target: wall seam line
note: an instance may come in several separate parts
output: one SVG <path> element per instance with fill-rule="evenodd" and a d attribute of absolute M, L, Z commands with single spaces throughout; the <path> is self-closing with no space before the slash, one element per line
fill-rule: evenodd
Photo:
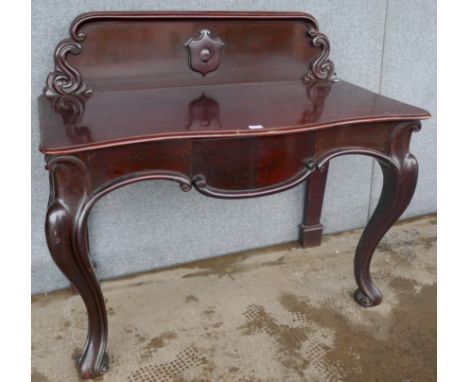
<path fill-rule="evenodd" d="M 389 3 L 390 0 L 386 0 L 384 20 L 384 24 L 382 44 L 380 66 L 379 82 L 378 89 L 378 93 L 382 95 L 383 68 L 384 63 L 385 47 L 387 31 L 387 26 Z M 376 160 L 374 159 L 371 166 L 371 172 L 369 194 L 369 198 L 367 216 L 367 221 L 369 221 L 372 213 L 372 201 L 373 187 L 375 174 Z"/>

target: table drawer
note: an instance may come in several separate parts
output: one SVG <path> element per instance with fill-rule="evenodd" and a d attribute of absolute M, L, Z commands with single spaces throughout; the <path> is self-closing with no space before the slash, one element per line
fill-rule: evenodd
<path fill-rule="evenodd" d="M 227 190 L 247 190 L 267 187 L 289 179 L 304 169 L 304 160 L 313 156 L 314 144 L 314 134 L 310 132 L 298 134 L 242 138 L 203 139 L 194 141 L 192 151 L 193 164 L 192 175 L 203 175 L 206 179 L 206 183 L 211 187 Z"/>

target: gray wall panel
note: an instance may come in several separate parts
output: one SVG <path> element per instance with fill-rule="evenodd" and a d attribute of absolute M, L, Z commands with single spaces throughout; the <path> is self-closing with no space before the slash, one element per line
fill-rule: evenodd
<path fill-rule="evenodd" d="M 92 257 L 97 264 L 99 278 L 107 278 L 246 249 L 295 240 L 297 236 L 297 226 L 302 219 L 303 186 L 281 194 L 258 199 L 238 201 L 223 201 L 205 198 L 194 192 L 182 193 L 176 185 L 166 182 L 147 182 L 133 185 L 119 190 L 99 201 L 90 215 L 90 234 Z M 381 92 L 405 100 L 405 94 L 393 93 L 390 87 L 396 74 L 387 67 L 385 73 L 381 72 L 383 47 L 392 46 L 387 40 L 384 46 L 384 31 L 387 4 L 385 0 L 281 1 L 134 1 L 79 1 L 67 2 L 51 0 L 32 0 L 32 285 L 33 294 L 68 286 L 67 282 L 56 268 L 49 256 L 43 233 L 43 224 L 48 195 L 48 181 L 41 155 L 37 152 L 38 140 L 38 123 L 36 98 L 41 92 L 47 73 L 53 68 L 52 55 L 57 42 L 66 37 L 71 20 L 80 13 L 92 10 L 138 10 L 143 9 L 180 10 L 184 9 L 255 10 L 293 10 L 309 12 L 317 18 L 322 30 L 329 36 L 332 46 L 331 54 L 339 77 L 375 91 L 379 90 L 382 75 L 382 84 L 389 83 Z M 323 221 L 328 233 L 363 226 L 366 222 L 371 190 L 372 162 L 364 157 L 337 158 L 331 165 L 325 200 Z M 430 184 L 422 191 L 414 210 L 414 214 L 433 211 L 436 205 L 425 205 L 426 191 L 434 185 Z M 423 72 L 407 94 L 416 96 L 427 91 L 419 86 L 427 80 Z M 427 147 L 429 138 L 420 134 L 418 146 Z M 429 107 L 424 99 L 406 99 L 424 107 Z M 407 70 L 410 59 L 394 66 Z M 401 39 L 407 31 L 396 28 L 395 34 Z M 435 150 L 422 155 L 435 158 Z M 389 4 L 389 14 L 398 10 Z M 373 188 L 378 187 L 378 179 L 374 179 Z M 406 78 L 407 83 L 412 84 L 412 78 Z M 385 50 L 384 63 L 389 55 Z M 424 43 L 435 44 L 435 39 Z"/>
<path fill-rule="evenodd" d="M 386 27 L 382 70 L 381 93 L 408 103 L 427 109 L 432 115 L 432 119 L 423 122 L 423 129 L 413 135 L 411 150 L 418 160 L 419 164 L 419 178 L 415 194 L 403 217 L 411 217 L 433 212 L 437 210 L 436 179 L 436 149 L 436 111 L 436 60 L 436 0 L 415 0 L 411 1 L 395 0 L 389 0 Z M 382 184 L 382 178 L 379 166 L 375 163 L 371 200 L 371 205 L 373 209 L 378 201 Z"/>
<path fill-rule="evenodd" d="M 288 241 L 297 235 L 297 225 L 301 218 L 300 209 L 289 207 L 300 205 L 303 200 L 303 193 L 296 190 L 283 196 L 275 195 L 257 200 L 233 201 L 229 203 L 216 199 L 207 199 L 193 190 L 188 194 L 181 192 L 177 184 L 158 182 L 148 182 L 130 186 L 98 202 L 90 225 L 92 246 L 91 250 L 98 265 L 99 275 L 105 278 L 124 273 L 130 273 L 163 265 L 166 266 L 212 255 L 234 252 L 246 248 L 255 248 Z M 116 216 L 123 218 L 117 221 Z M 132 206 L 129 212 L 128 204 Z"/>

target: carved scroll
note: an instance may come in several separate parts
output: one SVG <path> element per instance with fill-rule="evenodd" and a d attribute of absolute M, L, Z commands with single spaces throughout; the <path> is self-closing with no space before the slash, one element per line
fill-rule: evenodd
<path fill-rule="evenodd" d="M 210 197 L 224 199 L 239 199 L 269 195 L 288 190 L 303 182 L 305 180 L 313 173 L 315 164 L 312 159 L 304 159 L 304 166 L 300 171 L 290 178 L 276 184 L 267 187 L 245 190 L 233 190 L 221 189 L 208 185 L 205 176 L 201 174 L 196 175 L 192 178 L 192 182 L 196 190 L 202 194 Z"/>
<path fill-rule="evenodd" d="M 45 88 L 44 88 L 43 93 L 48 97 L 63 95 L 89 95 L 93 92 L 84 82 L 79 71 L 70 65 L 67 60 L 69 54 L 78 55 L 81 51 L 81 44 L 73 39 L 67 39 L 60 42 L 56 48 L 54 57 L 55 65 L 55 70 L 48 75 Z M 79 40 L 81 41 L 84 39 L 84 35 Z"/>
<path fill-rule="evenodd" d="M 92 138 L 90 129 L 86 126 L 80 125 L 85 111 L 85 104 L 88 99 L 87 95 L 77 96 L 70 94 L 61 95 L 48 98 L 54 109 L 62 118 L 66 131 L 66 133 L 74 143 L 86 143 L 91 142 Z"/>
<path fill-rule="evenodd" d="M 316 81 L 325 80 L 330 80 L 335 75 L 334 68 L 335 70 L 334 63 L 329 58 L 330 48 L 330 44 L 328 38 L 323 33 L 319 32 L 318 26 L 311 26 L 307 33 L 312 40 L 311 42 L 313 46 L 321 49 L 321 52 L 320 56 L 310 63 L 310 67 L 303 79 L 306 84 Z"/>

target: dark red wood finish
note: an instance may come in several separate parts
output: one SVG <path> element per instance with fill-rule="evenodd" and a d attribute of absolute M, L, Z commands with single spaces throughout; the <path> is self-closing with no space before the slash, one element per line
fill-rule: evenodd
<path fill-rule="evenodd" d="M 303 247 L 308 247 L 319 246 L 321 243 L 322 234 L 324 227 L 320 221 L 327 179 L 328 169 L 328 164 L 326 164 L 322 171 L 314 171 L 307 180 L 306 187 L 304 214 L 303 224 L 300 225 L 299 237 L 299 241 Z"/>
<path fill-rule="evenodd" d="M 119 145 L 160 140 L 189 138 L 246 137 L 286 134 L 313 130 L 326 129 L 332 126 L 384 121 L 419 120 L 427 117 L 427 112 L 371 92 L 341 80 L 337 82 L 318 83 L 305 85 L 300 80 L 292 81 L 147 89 L 126 91 L 94 92 L 91 97 L 75 97 L 68 95 L 57 98 L 40 97 L 41 125 L 41 151 L 47 154 L 64 154 L 96 148 L 102 148 Z M 203 111 L 210 115 L 210 124 L 194 124 L 194 116 Z M 71 124 L 72 110 L 76 110 L 75 119 Z M 262 125 L 262 129 L 253 129 L 248 127 Z"/>
<path fill-rule="evenodd" d="M 372 255 L 381 238 L 406 208 L 414 192 L 417 176 L 417 161 L 408 150 L 411 135 L 429 115 L 426 111 L 401 103 L 333 78 L 334 66 L 328 58 L 329 44 L 311 15 L 290 13 L 229 13 L 225 12 L 183 13 L 87 13 L 76 19 L 70 28 L 70 38 L 60 43 L 55 54 L 56 70 L 49 75 L 44 93 L 40 98 L 41 151 L 46 154 L 46 167 L 49 171 L 51 191 L 46 220 L 46 238 L 53 259 L 81 295 L 88 311 L 89 332 L 79 364 L 82 378 L 96 377 L 107 369 L 107 318 L 104 300 L 89 257 L 87 218 L 94 203 L 104 195 L 122 186 L 143 180 L 166 180 L 178 182 L 184 192 L 192 189 L 211 197 L 231 199 L 268 195 L 289 189 L 305 181 L 307 185 L 303 224 L 300 228 L 300 239 L 304 246 L 320 244 L 321 230 L 320 217 L 329 160 L 338 156 L 355 154 L 373 157 L 380 163 L 384 176 L 384 185 L 379 203 L 359 242 L 355 255 L 356 301 L 367 308 L 383 300 L 369 273 Z M 199 54 L 200 61 L 210 60 L 214 45 L 204 45 L 192 53 L 185 44 L 198 36 L 202 30 L 209 30 L 211 38 L 219 38 L 224 45 L 217 53 L 219 61 L 194 71 L 192 54 Z"/>

